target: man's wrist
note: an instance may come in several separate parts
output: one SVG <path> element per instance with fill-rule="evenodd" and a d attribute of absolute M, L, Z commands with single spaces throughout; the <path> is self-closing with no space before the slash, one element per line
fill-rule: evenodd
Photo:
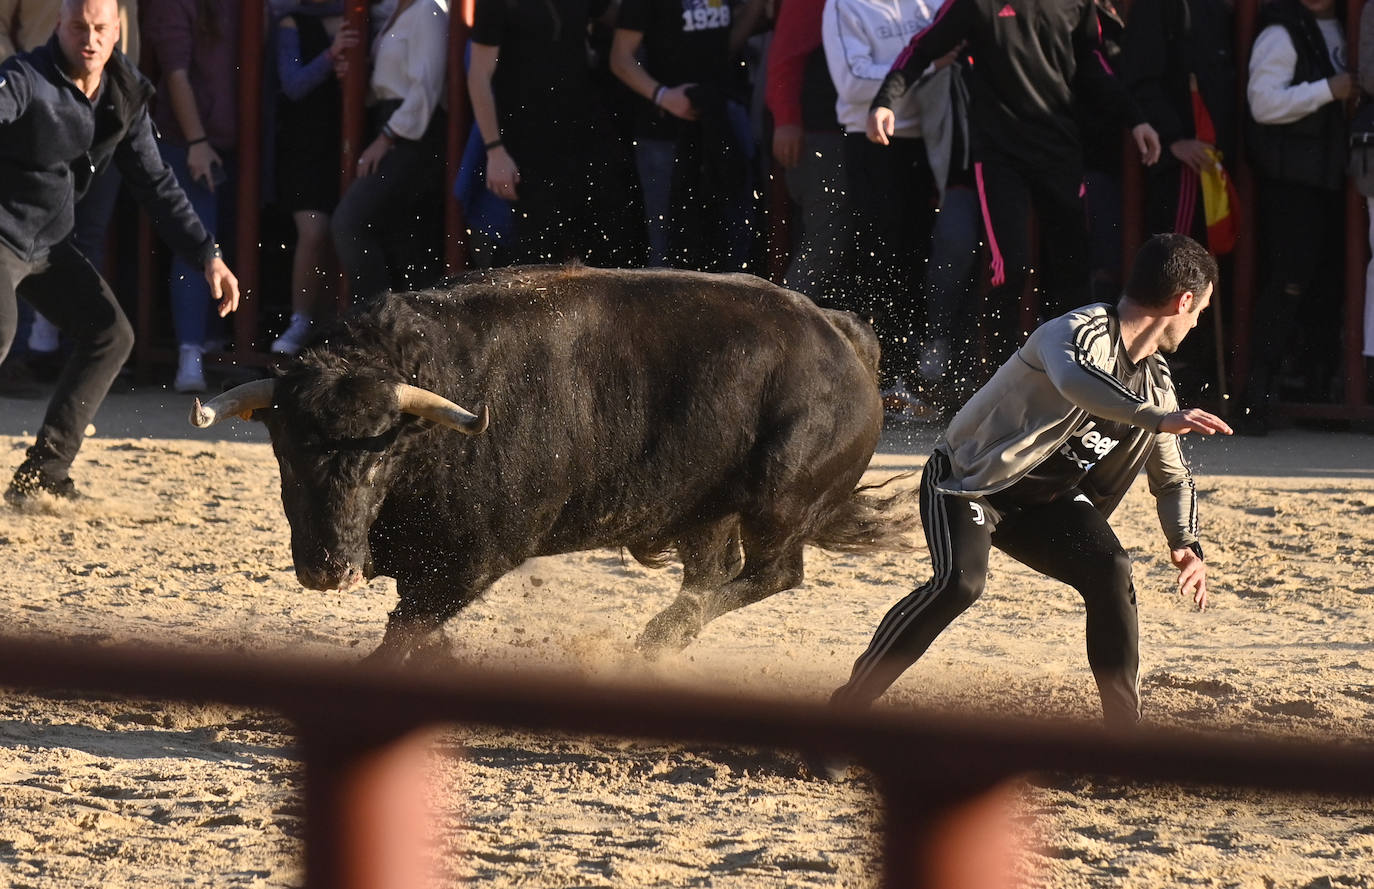
<path fill-rule="evenodd" d="M 212 240 L 209 245 L 203 252 L 203 264 L 208 265 L 212 263 L 216 260 L 223 260 L 223 251 L 220 245 L 216 242 Z"/>
<path fill-rule="evenodd" d="M 1199 560 L 1205 561 L 1202 547 L 1199 542 L 1194 542 L 1187 545 L 1187 548 L 1191 550 L 1196 555 Z"/>

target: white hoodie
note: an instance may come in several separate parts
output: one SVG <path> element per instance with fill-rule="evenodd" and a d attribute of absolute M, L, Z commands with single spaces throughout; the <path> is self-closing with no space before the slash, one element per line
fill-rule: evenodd
<path fill-rule="evenodd" d="M 865 133 L 870 103 L 896 58 L 906 47 L 912 36 L 930 24 L 939 6 L 937 0 L 825 0 L 822 22 L 823 45 L 829 70 L 838 95 L 836 106 L 837 118 L 848 133 Z M 893 109 L 896 118 L 895 133 L 899 137 L 921 138 L 918 89 L 910 89 Z"/>

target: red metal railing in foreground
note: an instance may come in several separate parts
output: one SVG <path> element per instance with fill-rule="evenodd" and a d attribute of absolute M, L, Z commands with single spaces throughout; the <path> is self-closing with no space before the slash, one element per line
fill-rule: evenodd
<path fill-rule="evenodd" d="M 996 853 L 1010 853 L 1003 781 L 1028 773 L 1059 772 L 1159 781 L 1374 797 L 1374 747 L 1271 741 L 1147 731 L 1121 735 L 1084 725 L 958 719 L 945 715 L 828 710 L 820 705 L 626 685 L 591 684 L 557 676 L 454 669 L 441 675 L 365 668 L 361 665 L 82 645 L 0 639 L 0 686 L 55 692 L 109 693 L 156 699 L 208 700 L 278 711 L 299 725 L 306 773 L 306 885 L 312 889 L 418 889 L 426 878 L 420 871 L 427 725 L 473 723 L 534 730 L 794 749 L 801 743 L 815 751 L 850 755 L 873 771 L 885 806 L 882 885 L 893 889 L 1007 885 Z"/>

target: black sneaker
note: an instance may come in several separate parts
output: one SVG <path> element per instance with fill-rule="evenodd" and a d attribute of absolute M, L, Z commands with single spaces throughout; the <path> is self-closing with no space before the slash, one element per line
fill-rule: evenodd
<path fill-rule="evenodd" d="M 4 494 L 5 501 L 15 506 L 19 506 L 29 501 L 41 492 L 58 499 L 69 500 L 77 500 L 83 497 L 70 477 L 53 479 L 40 471 L 28 466 L 21 465 Z"/>

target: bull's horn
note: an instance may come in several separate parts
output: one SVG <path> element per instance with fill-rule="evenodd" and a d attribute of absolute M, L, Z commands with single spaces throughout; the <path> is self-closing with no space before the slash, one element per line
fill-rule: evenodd
<path fill-rule="evenodd" d="M 415 415 L 469 435 L 478 435 L 485 431 L 489 422 L 489 412 L 486 405 L 481 405 L 477 415 L 429 390 L 407 384 L 396 384 L 396 393 L 401 411 Z"/>
<path fill-rule="evenodd" d="M 247 419 L 252 411 L 271 406 L 274 394 L 275 380 L 265 379 L 248 382 L 235 387 L 217 396 L 203 405 L 197 397 L 190 415 L 191 424 L 200 428 L 206 428 L 226 418 L 237 415 Z"/>

